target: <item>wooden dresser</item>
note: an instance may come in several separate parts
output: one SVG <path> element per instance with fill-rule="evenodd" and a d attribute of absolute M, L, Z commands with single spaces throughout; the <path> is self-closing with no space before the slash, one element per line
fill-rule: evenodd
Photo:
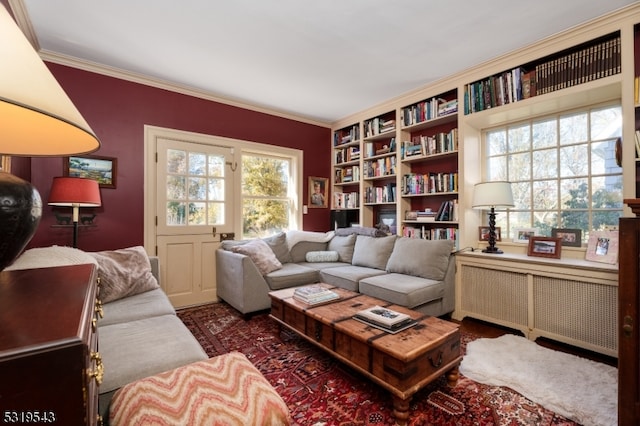
<path fill-rule="evenodd" d="M 25 424 L 94 425 L 103 423 L 98 416 L 98 385 L 102 378 L 102 365 L 98 349 L 96 316 L 101 307 L 97 299 L 97 278 L 95 266 L 88 264 L 5 272 L 0 272 L 0 423 L 5 424 Z"/>

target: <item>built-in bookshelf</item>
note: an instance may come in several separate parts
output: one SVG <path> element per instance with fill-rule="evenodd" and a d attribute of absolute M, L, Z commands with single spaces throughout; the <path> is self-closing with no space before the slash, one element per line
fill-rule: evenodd
<path fill-rule="evenodd" d="M 333 190 L 339 194 L 332 207 L 342 209 L 348 199 L 358 196 L 359 225 L 372 227 L 393 215 L 397 218 L 396 234 L 424 238 L 453 237 L 460 247 L 479 246 L 478 227 L 487 224 L 482 212 L 471 209 L 474 184 L 482 180 L 482 137 L 485 129 L 596 104 L 621 101 L 625 126 L 623 130 L 623 192 L 625 197 L 640 196 L 640 161 L 635 159 L 635 130 L 640 128 L 640 77 L 634 89 L 634 78 L 640 75 L 640 5 L 571 29 L 468 69 L 372 107 L 335 123 L 334 129 Z M 343 139 L 356 126 L 361 133 L 359 146 L 346 145 L 359 138 Z M 436 220 L 439 211 L 448 205 L 451 213 L 445 220 Z M 634 103 L 631 93 L 635 89 L 638 94 Z"/>
<path fill-rule="evenodd" d="M 361 149 L 360 124 L 354 124 L 334 131 L 333 136 L 333 174 L 332 209 L 358 209 L 360 205 L 361 157 Z"/>
<path fill-rule="evenodd" d="M 465 85 L 464 90 L 464 114 L 470 114 L 523 100 L 621 73 L 621 42 L 620 31 L 592 40 L 532 62 L 515 67 L 505 71 Z"/>

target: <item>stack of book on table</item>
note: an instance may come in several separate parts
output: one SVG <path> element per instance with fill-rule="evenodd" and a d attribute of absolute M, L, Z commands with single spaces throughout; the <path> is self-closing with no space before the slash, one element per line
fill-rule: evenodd
<path fill-rule="evenodd" d="M 379 306 L 375 306 L 356 313 L 353 318 L 366 324 L 393 334 L 406 329 L 418 323 L 408 315 Z"/>
<path fill-rule="evenodd" d="M 318 285 L 313 285 L 311 286 L 306 286 L 295 289 L 293 298 L 306 304 L 313 306 L 328 303 L 338 299 L 341 297 L 337 293 Z"/>

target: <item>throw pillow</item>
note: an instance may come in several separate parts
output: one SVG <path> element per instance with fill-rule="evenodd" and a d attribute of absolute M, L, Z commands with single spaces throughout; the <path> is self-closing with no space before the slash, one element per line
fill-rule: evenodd
<path fill-rule="evenodd" d="M 339 259 L 339 255 L 337 251 L 311 251 L 306 253 L 306 262 L 337 262 Z"/>
<path fill-rule="evenodd" d="M 385 237 L 374 237 L 358 235 L 355 243 L 352 264 L 358 266 L 368 267 L 382 270 L 386 269 L 387 262 L 392 251 L 397 237 L 393 235 Z"/>
<path fill-rule="evenodd" d="M 150 262 L 147 254 L 144 248 L 140 246 L 108 251 L 94 252 L 88 253 L 97 260 L 98 268 L 98 273 L 101 283 L 99 297 L 105 303 L 159 288 L 158 283 L 152 272 Z"/>
<path fill-rule="evenodd" d="M 443 279 L 446 274 L 454 244 L 453 240 L 430 240 L 402 237 L 397 239 L 396 243 L 387 265 L 387 272 L 405 274 L 439 281 Z"/>
<path fill-rule="evenodd" d="M 263 239 L 272 250 L 278 260 L 282 263 L 288 263 L 292 262 L 292 258 L 290 253 L 288 244 L 287 240 L 287 236 L 285 232 L 281 232 L 273 236 L 269 237 Z"/>
<path fill-rule="evenodd" d="M 250 257 L 262 275 L 265 275 L 281 268 L 282 264 L 276 257 L 273 251 L 266 242 L 261 239 L 257 239 L 249 241 L 245 244 L 236 246 L 232 248 L 232 251 L 238 253 L 243 254 Z"/>
<path fill-rule="evenodd" d="M 339 255 L 339 259 L 341 262 L 352 263 L 355 242 L 357 237 L 355 234 L 351 234 L 347 236 L 334 236 L 329 243 L 327 249 L 333 251 L 337 251 Z"/>

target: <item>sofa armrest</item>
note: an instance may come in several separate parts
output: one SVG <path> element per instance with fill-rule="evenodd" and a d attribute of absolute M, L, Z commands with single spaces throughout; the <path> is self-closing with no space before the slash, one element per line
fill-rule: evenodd
<path fill-rule="evenodd" d="M 216 249 L 216 276 L 217 296 L 242 313 L 245 314 L 270 308 L 271 302 L 268 295 L 270 288 L 254 263 L 248 256 L 222 249 Z"/>
<path fill-rule="evenodd" d="M 160 281 L 159 264 L 159 257 L 157 256 L 149 256 L 149 258 L 151 266 L 151 270 L 153 275 L 156 279 L 157 280 L 159 285 L 161 285 Z"/>

